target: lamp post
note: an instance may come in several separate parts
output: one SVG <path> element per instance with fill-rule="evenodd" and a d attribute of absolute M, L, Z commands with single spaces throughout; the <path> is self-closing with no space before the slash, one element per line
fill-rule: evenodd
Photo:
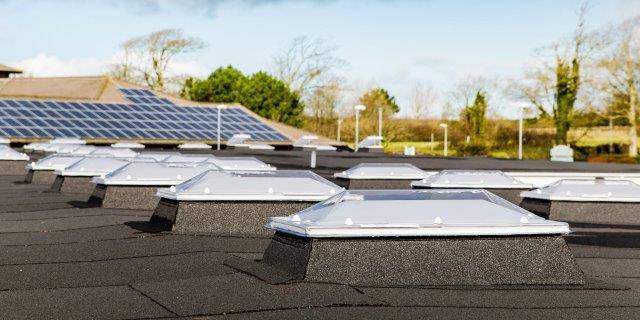
<path fill-rule="evenodd" d="M 448 125 L 445 123 L 440 123 L 442 124 L 438 125 L 444 129 L 444 156 L 447 157 L 448 153 L 448 138 L 447 140 L 448 132 Z"/>
<path fill-rule="evenodd" d="M 524 113 L 527 108 L 526 106 L 522 105 L 519 108 L 519 122 L 518 127 L 519 125 L 518 140 L 518 159 L 522 161 L 523 155 L 523 121 Z"/>
<path fill-rule="evenodd" d="M 340 142 L 341 140 L 341 128 L 342 120 L 343 119 L 339 118 L 337 120 L 337 141 Z"/>
<path fill-rule="evenodd" d="M 221 150 L 221 110 L 226 106 L 222 105 L 219 105 L 217 109 L 217 150 Z"/>
<path fill-rule="evenodd" d="M 378 136 L 382 138 L 382 115 L 383 109 L 382 107 L 378 107 Z"/>
<path fill-rule="evenodd" d="M 365 110 L 366 108 L 366 106 L 362 105 L 356 105 L 354 107 L 356 119 L 355 124 L 355 149 L 356 153 L 358 151 L 359 135 L 359 114 L 360 112 Z"/>

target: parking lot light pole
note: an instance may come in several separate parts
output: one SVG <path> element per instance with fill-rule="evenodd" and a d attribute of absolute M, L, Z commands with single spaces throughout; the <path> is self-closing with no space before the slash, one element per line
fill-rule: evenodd
<path fill-rule="evenodd" d="M 359 113 L 362 111 L 366 110 L 366 106 L 362 105 L 356 105 L 355 107 L 354 105 L 355 115 L 355 149 L 356 153 L 358 151 L 359 135 Z"/>
<path fill-rule="evenodd" d="M 448 153 L 448 132 L 448 125 L 445 123 L 440 123 L 442 124 L 438 125 L 444 129 L 444 156 L 447 157 Z"/>

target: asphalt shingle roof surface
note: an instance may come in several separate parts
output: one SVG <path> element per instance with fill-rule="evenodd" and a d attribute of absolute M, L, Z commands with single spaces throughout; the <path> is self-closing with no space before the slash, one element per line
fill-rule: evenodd
<path fill-rule="evenodd" d="M 306 282 L 272 285 L 226 266 L 223 261 L 233 258 L 259 259 L 269 242 L 268 238 L 251 238 L 177 234 L 161 231 L 148 222 L 152 211 L 93 208 L 81 208 L 77 204 L 87 199 L 85 195 L 51 193 L 48 186 L 37 186 L 20 183 L 22 176 L 1 176 L 0 184 L 0 319 L 36 318 L 41 319 L 93 318 L 98 319 L 200 318 L 209 319 L 331 319 L 354 318 L 380 319 L 401 318 L 460 319 L 477 318 L 504 319 L 586 319 L 619 318 L 632 319 L 640 317 L 640 226 L 593 225 L 576 223 L 572 226 L 575 232 L 566 238 L 579 266 L 589 279 L 589 284 L 584 286 L 400 287 L 356 287 L 339 284 Z M 303 167 L 306 162 L 303 154 L 261 156 L 263 160 L 276 166 Z M 322 158 L 320 162 L 333 172 L 352 165 L 357 159 L 336 160 L 334 164 Z"/>

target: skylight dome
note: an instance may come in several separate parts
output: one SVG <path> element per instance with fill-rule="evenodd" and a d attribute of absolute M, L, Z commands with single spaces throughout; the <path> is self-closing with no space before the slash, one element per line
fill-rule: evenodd
<path fill-rule="evenodd" d="M 99 149 L 93 151 L 90 155 L 93 156 L 107 156 L 123 158 L 132 158 L 138 156 L 138 153 L 130 149 L 123 149 L 107 147 L 105 148 L 97 148 Z"/>
<path fill-rule="evenodd" d="M 178 155 L 180 153 L 174 152 L 145 152 L 139 154 L 138 157 L 148 158 L 152 158 L 157 161 L 163 161 L 168 158 L 174 155 Z"/>
<path fill-rule="evenodd" d="M 63 155 L 53 154 L 41 159 L 36 162 L 33 162 L 27 165 L 27 168 L 33 170 L 60 170 L 65 168 L 80 160 L 84 159 L 84 156 Z"/>
<path fill-rule="evenodd" d="M 361 163 L 345 171 L 333 174 L 336 177 L 346 179 L 407 179 L 411 180 L 422 179 L 431 175 L 411 164 L 405 163 Z"/>
<path fill-rule="evenodd" d="M 208 170 L 219 170 L 220 168 L 213 164 L 209 163 L 171 163 L 149 162 L 133 162 L 107 174 L 103 177 L 96 177 L 92 180 L 97 184 L 114 185 L 135 185 L 158 186 L 169 186 L 179 184 L 191 178 Z"/>
<path fill-rule="evenodd" d="M 121 148 L 140 149 L 144 149 L 145 147 L 145 145 L 135 142 L 120 142 L 112 144 L 111 143 L 111 147 L 114 148 Z"/>
<path fill-rule="evenodd" d="M 174 187 L 158 190 L 158 196 L 172 200 L 203 201 L 316 201 L 323 200 L 341 191 L 338 186 L 310 171 L 302 171 L 289 170 L 285 171 L 235 173 L 215 171 L 208 171 Z"/>
<path fill-rule="evenodd" d="M 66 176 L 99 176 L 104 175 L 125 165 L 131 162 L 155 162 L 155 160 L 148 158 L 137 158 L 123 159 L 108 157 L 86 157 L 63 169 L 56 170 L 56 174 Z"/>
<path fill-rule="evenodd" d="M 86 141 L 78 138 L 57 138 L 49 141 L 49 143 L 56 144 L 71 144 L 82 145 L 86 144 Z"/>
<path fill-rule="evenodd" d="M 416 187 L 439 188 L 474 188 L 517 189 L 529 189 L 533 187 L 529 184 L 523 183 L 497 170 L 444 170 L 420 181 L 413 182 L 412 186 Z"/>
<path fill-rule="evenodd" d="M 58 154 L 70 154 L 81 147 L 88 147 L 85 145 L 62 145 L 62 147 L 58 148 L 55 152 Z"/>
<path fill-rule="evenodd" d="M 572 179 L 565 179 L 556 182 L 544 187 L 530 191 L 521 192 L 523 198 L 559 201 L 586 202 L 629 202 L 640 203 L 640 185 L 634 183 L 626 180 L 615 180 L 593 179 L 588 180 L 580 179 L 570 180 Z"/>
<path fill-rule="evenodd" d="M 21 153 L 5 145 L 0 145 L 0 160 L 19 161 L 27 161 L 29 160 L 29 156 L 23 153 Z"/>
<path fill-rule="evenodd" d="M 565 234 L 570 232 L 567 223 L 545 220 L 486 191 L 469 189 L 471 190 L 411 190 L 345 191 L 327 200 L 291 216 L 271 218 L 267 226 L 277 231 L 305 237 L 407 237 L 476 236 L 488 236 Z"/>
<path fill-rule="evenodd" d="M 191 150 L 203 150 L 212 149 L 211 145 L 209 145 L 204 143 L 188 142 L 190 143 L 185 143 L 178 145 L 179 150 L 180 149 Z"/>
<path fill-rule="evenodd" d="M 261 161 L 254 157 L 215 157 L 207 160 L 208 163 L 212 163 L 220 167 L 224 170 L 235 171 L 273 171 L 277 169 Z"/>
<path fill-rule="evenodd" d="M 87 145 L 82 145 L 78 146 L 67 154 L 72 155 L 86 155 L 90 154 L 99 148 L 96 148 L 98 147 Z"/>
<path fill-rule="evenodd" d="M 215 158 L 214 156 L 210 155 L 196 156 L 198 155 L 189 155 L 177 154 L 169 157 L 163 160 L 163 162 L 173 163 L 177 162 L 178 163 L 193 163 L 204 162 L 213 158 Z"/>

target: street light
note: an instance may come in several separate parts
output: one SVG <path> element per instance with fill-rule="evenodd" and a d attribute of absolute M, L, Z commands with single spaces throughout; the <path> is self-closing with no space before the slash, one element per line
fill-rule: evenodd
<path fill-rule="evenodd" d="M 219 105 L 217 108 L 217 150 L 221 150 L 221 109 L 227 107 L 224 105 Z"/>
<path fill-rule="evenodd" d="M 448 131 L 448 125 L 445 123 L 440 123 L 442 124 L 438 125 L 444 129 L 444 156 L 447 157 L 448 153 L 448 143 L 447 139 Z"/>
<path fill-rule="evenodd" d="M 383 109 L 382 107 L 378 107 L 378 136 L 382 138 L 382 113 Z"/>
<path fill-rule="evenodd" d="M 337 141 L 340 142 L 341 140 L 341 128 L 342 120 L 343 119 L 339 118 L 337 120 Z"/>
<path fill-rule="evenodd" d="M 519 123 L 518 144 L 518 159 L 522 161 L 523 155 L 523 122 L 524 112 L 527 107 L 523 105 L 522 104 L 519 108 Z"/>
<path fill-rule="evenodd" d="M 356 153 L 358 151 L 359 133 L 359 114 L 360 112 L 365 110 L 366 108 L 366 106 L 362 105 L 356 105 L 354 107 L 356 119 L 355 126 L 355 149 Z"/>

